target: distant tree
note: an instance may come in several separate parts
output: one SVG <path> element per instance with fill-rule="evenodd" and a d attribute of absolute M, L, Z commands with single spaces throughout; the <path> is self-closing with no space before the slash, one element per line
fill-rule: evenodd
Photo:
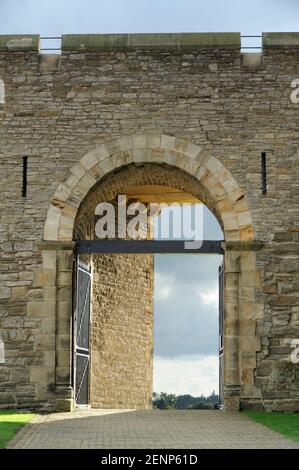
<path fill-rule="evenodd" d="M 160 394 L 154 393 L 153 396 L 153 404 L 155 408 L 166 410 L 173 409 L 174 407 L 176 396 L 173 394 L 169 394 L 162 392 Z"/>
<path fill-rule="evenodd" d="M 153 393 L 153 407 L 163 410 L 176 409 L 213 409 L 217 408 L 219 401 L 219 396 L 213 391 L 210 395 L 206 397 L 202 395 L 199 397 L 194 397 L 188 394 L 176 396 L 175 394 L 168 394 L 163 392 L 159 393 Z"/>
<path fill-rule="evenodd" d="M 210 396 L 207 397 L 207 401 L 208 400 L 214 405 L 218 405 L 219 403 L 219 395 L 216 394 L 215 391 L 213 391 Z"/>
<path fill-rule="evenodd" d="M 212 408 L 203 402 L 202 401 L 198 401 L 197 403 L 193 405 L 191 409 L 196 410 L 194 409 L 201 410 L 205 410 L 210 409 Z"/>
<path fill-rule="evenodd" d="M 175 404 L 175 408 L 178 409 L 187 409 L 191 407 L 194 401 L 194 399 L 191 395 L 185 394 L 187 395 L 181 395 L 176 397 Z"/>

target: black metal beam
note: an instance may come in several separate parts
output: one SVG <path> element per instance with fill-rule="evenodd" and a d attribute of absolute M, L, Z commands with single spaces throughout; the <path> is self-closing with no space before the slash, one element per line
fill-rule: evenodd
<path fill-rule="evenodd" d="M 124 254 L 149 253 L 156 254 L 160 253 L 179 254 L 223 254 L 223 249 L 221 245 L 222 240 L 205 240 L 200 248 L 196 248 L 186 249 L 184 241 L 176 241 L 144 240 L 77 240 L 75 246 L 75 252 L 80 254 L 87 253 L 120 253 Z"/>

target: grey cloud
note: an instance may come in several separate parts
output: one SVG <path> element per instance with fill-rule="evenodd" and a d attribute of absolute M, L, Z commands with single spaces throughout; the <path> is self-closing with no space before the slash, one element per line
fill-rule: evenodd
<path fill-rule="evenodd" d="M 218 305 L 206 305 L 200 300 L 199 291 L 208 293 L 210 288 L 217 289 L 218 277 L 218 268 L 222 261 L 222 256 L 216 255 L 199 255 L 183 254 L 181 255 L 155 255 L 155 290 L 157 291 L 162 280 L 171 289 L 168 297 L 162 299 L 155 295 L 155 316 L 154 329 L 155 345 L 154 354 L 159 356 L 172 357 L 181 355 L 218 354 Z M 210 211 L 204 206 L 204 239 L 223 239 L 223 235 L 218 222 Z"/>
<path fill-rule="evenodd" d="M 212 281 L 217 279 L 218 267 L 222 261 L 222 255 L 192 255 L 194 254 L 187 255 L 183 254 L 181 255 L 155 255 L 155 271 L 165 274 L 170 274 L 174 275 L 177 283 L 177 289 L 180 289 L 180 282 L 184 287 L 184 289 L 188 288 L 186 284 L 194 288 L 194 284 L 199 289 L 202 287 L 208 287 Z"/>
<path fill-rule="evenodd" d="M 208 293 L 208 289 L 217 289 L 218 267 L 223 257 L 218 256 L 195 255 L 155 256 L 155 274 L 172 275 L 171 290 L 169 296 L 164 299 L 155 299 L 155 314 L 154 329 L 155 345 L 154 354 L 159 356 L 172 357 L 180 355 L 217 354 L 218 350 L 218 305 L 205 305 L 201 300 L 199 291 Z"/>

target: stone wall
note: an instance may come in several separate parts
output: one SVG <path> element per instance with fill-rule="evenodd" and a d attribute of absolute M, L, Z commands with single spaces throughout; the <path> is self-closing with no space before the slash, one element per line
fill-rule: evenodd
<path fill-rule="evenodd" d="M 147 409 L 151 407 L 152 396 L 153 324 L 153 256 L 147 255 L 93 255 L 93 264 L 92 320 L 91 325 L 91 394 L 90 401 L 92 407 L 106 408 Z"/>
<path fill-rule="evenodd" d="M 157 164 L 171 164 L 189 172 L 201 171 L 201 162 L 214 157 L 213 171 L 205 172 L 204 181 L 212 190 L 219 174 L 219 164 L 230 173 L 246 198 L 255 232 L 250 234 L 263 247 L 253 251 L 248 259 L 242 247 L 234 248 L 240 266 L 231 266 L 232 291 L 242 311 L 243 336 L 252 338 L 239 341 L 240 316 L 231 320 L 242 369 L 238 378 L 242 390 L 241 405 L 279 409 L 298 409 L 298 366 L 290 361 L 291 340 L 299 337 L 298 312 L 298 239 L 299 227 L 298 103 L 295 86 L 299 67 L 298 34 L 265 34 L 262 54 L 241 54 L 239 35 L 169 35 L 94 37 L 64 37 L 61 57 L 39 55 L 37 36 L 0 38 L 0 77 L 2 81 L 0 107 L 0 320 L 5 349 L 5 363 L 0 365 L 0 406 L 37 407 L 54 404 L 58 395 L 71 397 L 70 339 L 71 305 L 70 301 L 72 246 L 66 245 L 63 257 L 57 245 L 41 245 L 49 204 L 55 193 L 59 194 L 52 211 L 54 215 L 62 208 L 67 186 L 61 184 L 67 179 L 73 187 L 71 203 L 63 214 L 60 236 L 67 241 L 72 239 L 74 218 L 78 208 L 78 195 L 83 195 L 87 182 L 81 182 L 79 161 L 104 143 L 112 159 L 104 159 L 100 167 L 87 177 L 91 185 L 119 165 L 147 160 L 149 154 L 124 150 L 121 155 L 113 150 L 114 141 L 133 135 L 168 135 L 163 152 L 157 151 L 153 157 Z M 191 165 L 181 156 L 175 155 L 171 137 L 184 142 L 195 162 Z M 267 154 L 267 194 L 263 195 L 261 188 L 261 151 Z M 22 198 L 22 156 L 28 156 L 28 179 L 27 198 Z M 251 273 L 244 277 L 243 262 L 249 263 Z M 193 145 L 201 149 L 199 159 L 192 153 Z M 216 191 L 210 194 L 213 200 L 223 196 Z M 225 211 L 226 205 L 222 203 L 221 218 Z M 243 234 L 247 241 L 246 222 Z M 60 313 L 65 320 L 59 323 Z"/>

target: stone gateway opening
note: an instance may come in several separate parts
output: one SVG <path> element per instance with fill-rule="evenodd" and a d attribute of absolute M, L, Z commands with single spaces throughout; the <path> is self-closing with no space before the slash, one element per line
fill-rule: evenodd
<path fill-rule="evenodd" d="M 146 243 L 144 253 L 135 254 L 95 253 L 91 245 L 87 253 L 77 255 L 76 268 L 76 290 L 74 312 L 74 374 L 73 378 L 75 405 L 90 405 L 95 408 L 151 409 L 152 405 L 153 382 L 154 276 L 154 254 L 146 253 Z M 119 205 L 119 195 L 126 195 L 126 205 L 141 203 L 147 205 L 157 203 L 161 207 L 165 204 L 201 204 L 199 185 L 195 179 L 181 170 L 165 164 L 145 163 L 137 165 L 133 163 L 110 173 L 92 188 L 84 199 L 78 210 L 74 228 L 74 236 L 75 240 L 96 239 L 97 209 L 102 201 L 110 203 L 116 208 L 115 222 L 118 226 L 119 214 L 122 209 Z M 147 240 L 151 235 L 148 225 L 145 229 Z M 159 210 L 148 223 L 157 221 Z M 203 197 L 208 200 L 207 191 L 202 191 Z M 220 359 L 223 364 L 223 346 Z"/>
<path fill-rule="evenodd" d="M 116 204 L 118 194 L 128 194 L 128 201 L 157 202 L 169 201 L 183 203 L 198 201 L 207 205 L 217 217 L 225 235 L 224 251 L 225 255 L 224 271 L 225 275 L 224 297 L 225 301 L 225 319 L 223 325 L 222 392 L 225 409 L 239 409 L 241 387 L 240 356 L 237 352 L 240 346 L 240 306 L 236 291 L 243 282 L 240 276 L 240 258 L 242 254 L 238 245 L 238 251 L 229 249 L 228 241 L 248 241 L 244 264 L 246 274 L 251 271 L 255 280 L 255 255 L 250 243 L 253 235 L 250 211 L 243 193 L 233 178 L 217 159 L 203 155 L 200 148 L 190 142 L 185 142 L 169 136 L 138 135 L 125 138 L 119 146 L 120 157 L 125 158 L 125 163 L 115 170 L 108 164 L 109 158 L 102 160 L 103 147 L 90 153 L 75 165 L 68 180 L 73 182 L 73 188 L 64 201 L 62 186 L 56 193 L 48 213 L 48 223 L 45 228 L 45 236 L 54 229 L 57 236 L 65 239 L 68 235 L 75 240 L 95 240 L 95 218 L 96 208 L 101 201 Z M 75 322 L 75 343 L 79 340 L 74 356 L 75 370 L 75 401 L 90 403 L 93 407 L 114 408 L 134 408 L 145 409 L 151 407 L 152 391 L 153 307 L 153 256 L 149 254 L 93 254 L 92 250 L 81 259 L 84 264 L 76 266 L 90 284 L 91 290 L 76 296 L 77 303 L 84 306 Z M 91 298 L 91 327 L 89 343 L 80 339 L 86 306 L 84 295 Z M 254 357 L 257 350 L 257 342 L 254 334 L 250 335 L 246 330 L 245 354 Z M 70 214 L 68 201 L 73 201 L 76 197 L 78 207 L 72 218 L 63 214 Z M 105 160 L 106 176 L 101 168 Z M 71 389 L 72 377 L 68 371 Z M 79 317 L 79 336 L 77 330 Z M 115 144 L 111 145 L 116 153 Z"/>

